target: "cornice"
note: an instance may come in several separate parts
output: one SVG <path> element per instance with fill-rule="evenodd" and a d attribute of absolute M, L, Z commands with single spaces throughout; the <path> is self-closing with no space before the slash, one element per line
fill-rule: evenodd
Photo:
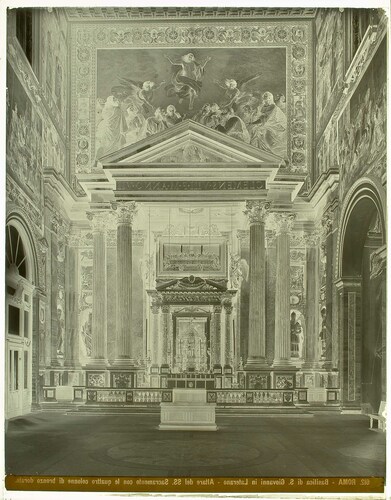
<path fill-rule="evenodd" d="M 89 8 L 65 8 L 67 19 L 72 22 L 105 21 L 140 21 L 183 20 L 193 20 L 239 19 L 256 19 L 260 18 L 273 19 L 282 19 L 286 18 L 301 19 L 311 19 L 315 17 L 316 12 L 316 8 L 262 8 L 246 7 L 234 8 L 200 7 L 196 8 L 186 7 L 151 7 L 147 8 L 115 7 L 93 7 Z"/>

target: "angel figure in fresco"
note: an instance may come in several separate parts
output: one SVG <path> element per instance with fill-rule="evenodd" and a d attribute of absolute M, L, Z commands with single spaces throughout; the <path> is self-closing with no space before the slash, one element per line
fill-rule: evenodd
<path fill-rule="evenodd" d="M 120 85 L 113 87 L 112 92 L 115 96 L 125 104 L 129 104 L 132 103 L 134 107 L 138 108 L 141 113 L 148 116 L 155 109 L 152 103 L 155 93 L 166 81 L 163 81 L 157 84 L 153 81 L 149 81 L 140 82 L 125 78 L 119 77 Z"/>
<path fill-rule="evenodd" d="M 221 108 L 229 108 L 231 107 L 236 110 L 238 108 L 249 103 L 253 98 L 253 94 L 249 90 L 250 83 L 253 82 L 261 76 L 261 73 L 255 75 L 242 80 L 238 81 L 234 79 L 225 79 L 223 83 L 214 79 L 214 83 L 224 90 L 225 90 L 224 99 L 222 103 L 220 104 Z"/>
<path fill-rule="evenodd" d="M 165 87 L 168 97 L 176 95 L 179 99 L 179 103 L 182 103 L 185 98 L 189 100 L 188 110 L 192 110 L 194 105 L 194 101 L 200 94 L 202 86 L 202 80 L 207 63 L 212 59 L 208 56 L 202 64 L 197 61 L 193 53 L 189 53 L 182 56 L 180 62 L 174 62 L 166 55 L 166 59 L 170 62 L 173 67 L 173 74 L 171 78 L 171 83 Z"/>

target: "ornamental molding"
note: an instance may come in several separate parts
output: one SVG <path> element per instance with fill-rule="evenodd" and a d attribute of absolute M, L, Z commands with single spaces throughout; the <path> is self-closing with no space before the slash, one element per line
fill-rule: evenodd
<path fill-rule="evenodd" d="M 270 211 L 271 207 L 271 202 L 265 201 L 251 200 L 246 202 L 246 207 L 243 213 L 247 216 L 249 221 L 250 225 L 264 223 L 266 218 Z"/>
<path fill-rule="evenodd" d="M 237 230 L 237 238 L 239 239 L 240 243 L 240 248 L 249 248 L 250 244 L 250 235 L 249 230 L 239 230 L 241 229 Z"/>
<path fill-rule="evenodd" d="M 317 228 L 315 230 L 309 231 L 304 232 L 303 237 L 303 239 L 307 248 L 310 247 L 317 247 L 319 246 L 322 239 L 323 233 L 322 229 Z"/>
<path fill-rule="evenodd" d="M 239 8 L 199 7 L 156 7 L 152 8 L 144 7 L 99 7 L 79 8 L 71 7 L 64 10 L 69 21 L 101 21 L 146 20 L 204 19 L 245 18 L 283 18 L 287 17 L 294 18 L 314 18 L 316 13 L 316 8 L 279 8 L 243 7 Z"/>
<path fill-rule="evenodd" d="M 43 215 L 41 212 L 41 207 L 34 204 L 21 188 L 19 186 L 16 181 L 8 175 L 6 177 L 6 186 L 7 208 L 7 215 L 12 206 L 16 206 L 22 210 L 24 215 L 31 221 L 33 227 L 38 230 L 42 233 L 43 219 Z"/>
<path fill-rule="evenodd" d="M 334 222 L 337 220 L 337 216 L 338 202 L 336 203 L 332 203 L 334 204 L 328 206 L 324 212 L 321 219 L 321 224 L 323 228 L 324 234 L 325 236 L 329 235 L 332 231 Z"/>

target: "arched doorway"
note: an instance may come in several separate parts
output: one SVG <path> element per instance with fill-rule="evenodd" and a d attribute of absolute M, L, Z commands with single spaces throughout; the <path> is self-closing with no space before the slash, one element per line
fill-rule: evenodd
<path fill-rule="evenodd" d="M 341 397 L 343 407 L 359 408 L 369 404 L 376 413 L 381 401 L 385 399 L 386 390 L 385 355 L 386 330 L 385 326 L 386 316 L 385 229 L 383 192 L 372 182 L 362 181 L 353 187 L 342 212 L 339 243 L 340 256 L 339 263 L 340 278 L 337 282 L 340 296 L 339 309 L 340 353 Z"/>
<path fill-rule="evenodd" d="M 16 220 L 12 220 L 6 224 L 6 328 L 5 364 L 6 374 L 5 378 L 6 388 L 5 414 L 6 418 L 22 415 L 31 411 L 32 395 L 32 342 L 34 274 L 33 257 L 27 234 L 22 225 Z"/>

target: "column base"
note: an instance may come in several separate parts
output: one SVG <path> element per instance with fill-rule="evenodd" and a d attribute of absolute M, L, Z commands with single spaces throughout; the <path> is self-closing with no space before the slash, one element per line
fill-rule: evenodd
<path fill-rule="evenodd" d="M 117 358 L 110 364 L 112 365 L 108 368 L 123 368 L 134 369 L 135 367 L 135 360 L 132 358 Z"/>
<path fill-rule="evenodd" d="M 90 359 L 88 363 L 86 364 L 84 368 L 89 370 L 92 369 L 106 369 L 108 365 L 108 361 L 105 359 L 100 359 Z"/>
<path fill-rule="evenodd" d="M 312 370 L 323 370 L 322 364 L 316 361 L 310 362 L 306 361 L 302 364 L 301 369 L 301 370 L 305 371 Z"/>
<path fill-rule="evenodd" d="M 245 371 L 262 370 L 270 370 L 270 368 L 266 360 L 266 358 L 256 357 L 250 357 L 252 358 L 248 358 L 244 368 Z"/>
<path fill-rule="evenodd" d="M 279 370 L 290 370 L 299 369 L 294 361 L 290 359 L 282 359 L 278 360 L 274 360 L 272 366 L 273 370 L 275 368 Z"/>

